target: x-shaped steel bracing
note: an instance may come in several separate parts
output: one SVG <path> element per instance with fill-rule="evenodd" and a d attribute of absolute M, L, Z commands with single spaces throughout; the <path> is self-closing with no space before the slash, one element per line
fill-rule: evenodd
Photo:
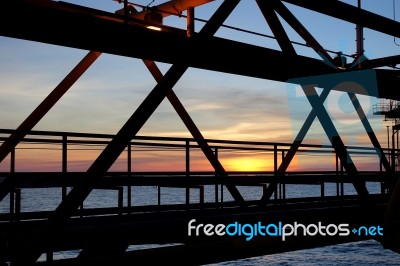
<path fill-rule="evenodd" d="M 38 259 L 47 243 L 51 240 L 52 234 L 62 229 L 67 220 L 91 192 L 97 179 L 103 176 L 117 159 L 163 100 L 171 91 L 174 86 L 190 66 L 191 62 L 194 58 L 188 57 L 185 61 L 172 65 L 162 78 L 154 67 L 154 65 L 145 63 L 151 67 L 153 74 L 157 74 L 158 83 L 117 134 L 107 147 L 103 151 L 76 185 L 56 209 L 38 235 L 32 239 L 32 242 L 22 245 L 20 251 L 22 253 L 15 257 L 15 263 L 19 265 L 25 265 L 33 263 Z M 218 9 L 200 31 L 198 37 L 211 36 L 215 33 L 229 15 L 241 0 L 231 0 L 229 1 L 224 1 Z M 231 192 L 233 197 L 237 200 L 242 201 L 243 199 L 235 187 L 227 187 Z M 221 167 L 217 170 L 223 171 L 222 165 L 207 151 L 206 157 L 210 157 L 214 167 Z"/>
<path fill-rule="evenodd" d="M 280 179 L 285 173 L 306 135 L 316 117 L 318 118 L 336 153 L 348 173 L 354 177 L 359 177 L 358 172 L 342 140 L 323 104 L 329 93 L 331 88 L 325 88 L 319 97 L 314 86 L 307 84 L 302 87 L 312 107 L 312 109 L 289 150 L 276 172 L 277 177 L 277 181 L 270 184 L 260 201 L 265 202 L 269 200 L 272 195 L 276 190 L 279 183 Z M 282 17 L 315 51 L 328 65 L 335 67 L 333 59 L 318 42 L 286 7 L 281 1 L 277 0 L 266 1 L 256 0 L 259 7 L 267 22 L 276 38 L 283 52 L 293 55 L 297 54 L 292 44 L 275 12 L 279 13 Z M 377 138 L 364 113 L 355 93 L 347 92 L 367 133 L 373 145 L 377 151 L 383 165 L 388 173 L 390 171 L 390 166 L 385 156 Z M 362 199 L 366 200 L 368 196 L 368 191 L 362 181 L 355 181 L 354 184 L 355 189 Z"/>

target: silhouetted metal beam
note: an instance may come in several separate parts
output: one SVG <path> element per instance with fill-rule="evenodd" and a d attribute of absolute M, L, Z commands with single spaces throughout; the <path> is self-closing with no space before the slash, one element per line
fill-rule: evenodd
<path fill-rule="evenodd" d="M 194 122 L 173 90 L 168 93 L 167 97 L 170 102 L 193 137 L 197 142 L 199 146 L 210 163 L 217 173 L 222 175 L 226 175 L 225 170 L 219 160 L 215 155 L 211 148 Z M 146 66 L 157 82 L 161 82 L 163 76 L 161 72 L 155 63 L 151 61 L 143 60 Z M 227 188 L 235 200 L 240 202 L 245 201 L 235 186 L 227 185 Z"/>
<path fill-rule="evenodd" d="M 146 29 L 142 21 L 130 19 L 128 23 L 124 23 L 124 17 L 111 13 L 53 1 L 32 1 L 4 1 L 0 10 L 0 35 L 10 37 L 87 50 L 93 50 L 106 53 L 162 62 L 171 64 L 184 61 L 187 56 L 196 56 L 192 62 L 191 67 L 246 76 L 286 82 L 287 80 L 302 77 L 338 73 L 322 61 L 302 56 L 292 56 L 283 52 L 220 38 L 200 36 L 196 33 L 190 40 L 186 36 L 186 30 L 182 30 L 167 28 L 161 32 L 157 32 Z M 398 73 L 377 73 L 384 70 L 376 70 L 379 84 L 389 84 L 389 86 L 379 86 L 379 97 L 395 99 L 400 99 L 400 94 L 393 90 L 393 84 L 400 84 Z M 194 49 L 194 47 L 206 47 L 213 49 Z M 18 16 L 14 13 L 8 10 L 18 10 Z M 232 55 L 231 50 L 242 51 Z M 49 28 L 49 20 L 53 26 Z M 253 63 L 257 58 L 257 64 Z M 58 30 L 54 32 L 53 27 Z"/>
<path fill-rule="evenodd" d="M 282 0 L 282 1 L 302 7 L 311 10 L 333 17 L 356 24 L 390 35 L 397 37 L 400 37 L 400 23 L 393 20 L 376 14 L 365 10 L 362 10 L 356 7 L 338 0 L 326 0 L 322 1 L 318 0 Z"/>
<path fill-rule="evenodd" d="M 380 58 L 368 60 L 363 61 L 362 66 L 363 69 L 370 69 L 375 68 L 388 66 L 393 67 L 399 64 L 400 64 L 400 55 L 394 55 L 396 56 L 391 56 Z"/>
<path fill-rule="evenodd" d="M 78 64 L 59 84 L 43 101 L 22 123 L 17 129 L 19 131 L 24 133 L 15 133 L 11 134 L 7 140 L 3 142 L 0 148 L 0 162 L 2 162 L 26 135 L 26 131 L 28 132 L 33 129 L 36 125 L 59 100 L 92 64 L 96 60 L 100 54 L 99 52 L 91 51 L 81 60 Z M 8 182 L 0 183 L 0 201 L 4 198 L 6 190 L 8 194 L 8 191 L 6 185 Z"/>
<path fill-rule="evenodd" d="M 282 161 L 276 173 L 278 180 L 280 175 L 283 175 L 286 171 L 302 143 L 312 124 L 317 116 L 317 115 L 314 109 L 312 109 L 298 133 L 288 151 Z M 268 186 L 260 201 L 264 203 L 269 200 L 275 191 L 278 185 L 278 181 L 273 183 Z M 330 90 L 324 89 L 320 96 L 320 100 L 323 104 L 329 94 Z"/>
<path fill-rule="evenodd" d="M 354 177 L 358 177 L 359 175 L 358 171 L 351 158 L 333 123 L 330 118 L 313 85 L 306 85 L 302 86 L 303 90 L 307 97 L 313 109 L 316 113 L 318 118 L 336 153 L 340 159 L 342 163 L 348 174 Z M 358 194 L 362 200 L 367 201 L 368 199 L 369 193 L 365 185 L 365 182 L 359 181 L 361 182 L 354 182 L 353 184 Z"/>
<path fill-rule="evenodd" d="M 173 14 L 177 16 L 181 15 L 181 12 L 186 10 L 190 8 L 191 7 L 196 7 L 215 1 L 213 0 L 171 0 L 156 6 L 152 6 L 152 8 L 154 8 L 159 12 L 165 17 Z M 142 11 L 132 15 L 132 17 L 140 19 L 144 19 L 145 14 L 151 12 L 151 10 L 144 10 Z"/>
<path fill-rule="evenodd" d="M 389 163 L 377 138 L 369 122 L 355 93 L 348 93 L 348 94 L 357 113 L 374 147 L 377 151 L 382 164 L 387 172 L 387 173 L 391 173 L 391 168 Z"/>
<path fill-rule="evenodd" d="M 0 35 L 16 38 L 88 50 L 94 50 L 106 53 L 172 64 L 184 61 L 186 57 L 196 55 L 190 67 L 273 80 L 282 81 L 298 77 L 335 73 L 335 71 L 319 60 L 302 56 L 293 57 L 279 51 L 220 38 L 194 35 L 192 39 L 187 38 L 185 30 L 167 28 L 161 32 L 148 30 L 143 23 L 135 20 L 125 23 L 123 17 L 115 14 L 93 10 L 88 11 L 72 4 L 65 7 L 60 3 L 56 2 L 43 6 L 34 2 L 18 1 L 5 1 L 0 10 Z M 192 49 L 195 47 L 210 47 L 213 49 Z M 8 10 L 18 10 L 18 16 L 13 13 Z M 231 51 L 241 51 L 233 56 Z M 253 63 L 257 58 L 257 64 Z M 52 27 L 48 27 L 50 22 Z M 53 28 L 58 28 L 55 32 Z"/>
<path fill-rule="evenodd" d="M 161 103 L 166 96 L 186 71 L 189 67 L 192 60 L 191 55 L 183 62 L 172 65 L 163 78 L 154 88 L 125 124 L 116 135 L 115 137 L 89 168 L 85 175 L 81 178 L 79 183 L 74 187 L 49 218 L 44 228 L 32 239 L 32 243 L 22 243 L 21 249 L 17 255 L 13 258 L 13 262 L 17 265 L 29 265 L 35 262 L 39 257 L 43 251 L 42 249 L 51 242 L 51 238 L 55 236 L 63 227 L 67 220 L 81 204 L 90 193 L 95 185 L 97 180 L 106 174 L 108 170 L 118 158 L 125 148 L 146 122 Z M 208 22 L 204 26 L 200 32 L 200 35 L 210 36 L 214 34 L 240 1 L 241 0 L 233 0 L 229 1 L 224 1 Z"/>
<path fill-rule="evenodd" d="M 335 64 L 332 58 L 327 52 L 318 42 L 312 35 L 300 22 L 290 11 L 282 2 L 273 0 L 270 2 L 273 3 L 275 9 L 290 26 L 311 46 L 324 61 L 326 63 L 331 67 L 335 68 Z"/>
<path fill-rule="evenodd" d="M 263 15 L 271 29 L 277 41 L 283 52 L 288 54 L 292 56 L 296 56 L 297 54 L 293 46 L 274 9 L 271 1 L 268 2 L 260 0 L 256 0 L 257 3 Z M 270 183 L 267 188 L 266 188 L 260 201 L 265 204 L 271 197 L 276 192 L 278 185 L 280 181 L 280 176 L 285 172 L 291 161 L 298 149 L 305 135 L 308 130 L 308 127 L 302 136 L 300 142 L 296 137 L 294 144 L 290 148 L 289 153 L 286 155 L 279 168 L 274 167 L 276 170 L 275 174 L 276 180 Z M 306 120 L 310 127 L 315 117 Z M 304 124 L 302 128 L 305 128 Z"/>
<path fill-rule="evenodd" d="M 263 15 L 270 27 L 277 41 L 283 52 L 287 53 L 291 55 L 296 56 L 297 54 L 294 48 L 281 23 L 280 22 L 278 17 L 273 8 L 273 5 L 271 5 L 271 1 L 257 0 L 256 1 Z"/>
<path fill-rule="evenodd" d="M 100 55 L 101 53 L 94 51 L 90 51 L 78 64 L 59 84 L 20 125 L 16 130 L 23 132 L 28 132 L 33 129 L 36 125 L 61 98 L 72 86 L 86 71 Z M 8 155 L 11 151 L 26 135 L 22 133 L 13 133 L 0 147 L 0 162 L 2 162 Z"/>

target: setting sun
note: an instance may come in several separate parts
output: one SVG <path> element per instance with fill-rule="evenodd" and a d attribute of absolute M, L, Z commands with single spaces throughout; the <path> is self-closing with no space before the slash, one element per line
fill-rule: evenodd
<path fill-rule="evenodd" d="M 236 171 L 271 171 L 273 167 L 273 163 L 269 161 L 269 160 L 265 158 L 249 157 L 239 157 L 237 158 L 232 158 L 227 160 L 224 164 L 229 170 Z"/>

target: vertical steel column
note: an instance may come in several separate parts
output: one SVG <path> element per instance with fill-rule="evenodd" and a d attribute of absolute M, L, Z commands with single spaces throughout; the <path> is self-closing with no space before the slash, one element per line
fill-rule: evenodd
<path fill-rule="evenodd" d="M 191 7 L 187 9 L 187 37 L 192 37 L 195 31 L 195 22 L 194 7 Z"/>
<path fill-rule="evenodd" d="M 125 22 L 127 22 L 129 17 L 128 2 L 128 0 L 124 0 L 124 16 Z"/>
<path fill-rule="evenodd" d="M 43 101 L 24 121 L 17 129 L 17 133 L 12 134 L 0 147 L 0 162 L 2 162 L 6 156 L 10 153 L 11 149 L 17 145 L 26 135 L 44 116 L 58 101 L 69 89 L 82 75 L 92 64 L 99 56 L 100 52 L 90 51 L 78 64 L 59 84 Z"/>
<path fill-rule="evenodd" d="M 39 231 L 37 236 L 32 238 L 32 242 L 22 246 L 19 253 L 14 258 L 13 264 L 21 265 L 33 264 L 41 255 L 42 249 L 55 233 L 62 229 L 66 221 L 73 213 L 91 192 L 97 179 L 103 176 L 118 158 L 132 139 L 143 126 L 178 81 L 189 67 L 193 58 L 186 58 L 186 61 L 172 65 L 163 78 L 154 88 L 103 151 L 89 168 L 88 170 L 57 208 L 49 218 L 43 229 Z M 224 1 L 214 14 L 201 30 L 198 36 L 213 36 L 218 29 L 241 0 L 231 0 L 229 1 Z"/>
<path fill-rule="evenodd" d="M 358 68 L 361 69 L 362 67 L 362 62 L 361 57 L 363 56 L 364 52 L 364 39 L 363 26 L 358 24 L 356 26 L 356 32 L 357 52 L 357 56 L 355 60 L 356 61 L 358 61 Z M 358 8 L 361 9 L 361 0 L 358 0 Z"/>

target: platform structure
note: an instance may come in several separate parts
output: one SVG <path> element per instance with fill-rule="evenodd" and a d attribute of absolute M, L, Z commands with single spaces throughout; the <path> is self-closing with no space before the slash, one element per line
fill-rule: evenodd
<path fill-rule="evenodd" d="M 399 148 L 399 140 L 400 118 L 400 105 L 399 101 L 395 100 L 385 99 L 381 99 L 380 103 L 373 105 L 373 111 L 374 115 L 378 115 L 382 116 L 384 121 L 388 123 L 387 127 L 388 133 L 388 148 L 395 150 Z M 400 166 L 400 158 L 398 153 L 394 152 L 388 155 L 388 159 L 391 163 L 392 167 L 398 171 Z"/>
<path fill-rule="evenodd" d="M 10 195 L 10 213 L 4 219 L 1 233 L 7 237 L 1 244 L 6 245 L 2 260 L 13 265 L 34 265 L 42 254 L 47 254 L 47 265 L 76 265 L 101 261 L 117 262 L 123 265 L 139 259 L 153 259 L 176 260 L 176 254 L 187 254 L 181 258 L 186 264 L 197 264 L 221 261 L 360 239 L 356 237 L 319 239 L 302 238 L 298 241 L 282 243 L 263 239 L 250 244 L 242 239 L 187 239 L 187 221 L 192 217 L 205 222 L 228 223 L 234 221 L 232 217 L 243 222 L 254 222 L 267 216 L 289 222 L 299 219 L 305 223 L 316 217 L 337 222 L 349 221 L 355 226 L 381 224 L 386 232 L 381 240 L 385 247 L 398 251 L 399 235 L 400 185 L 395 167 L 384 154 L 391 153 L 393 159 L 398 153 L 396 147 L 385 150 L 380 144 L 359 102 L 357 95 L 400 100 L 396 89 L 400 84 L 398 70 L 394 68 L 400 61 L 399 55 L 368 60 L 364 55 L 362 38 L 364 27 L 395 37 L 400 37 L 398 22 L 364 10 L 360 6 L 356 7 L 340 1 L 256 0 L 257 4 L 280 47 L 279 51 L 213 36 L 238 4 L 239 0 L 223 1 L 216 11 L 198 32 L 194 27 L 194 8 L 213 1 L 188 0 L 173 1 L 138 12 L 133 2 L 121 1 L 122 9 L 112 13 L 62 2 L 47 0 L 22 0 L 4 2 L 0 14 L 0 35 L 15 38 L 87 50 L 88 54 L 20 125 L 16 130 L 2 130 L 4 135 L 0 149 L 0 162 L 10 156 L 10 173 L 1 173 L 0 199 Z M 268 150 L 274 154 L 274 170 L 270 173 L 260 173 L 249 178 L 247 173 L 231 173 L 226 171 L 218 156 L 220 141 L 206 140 L 172 89 L 189 67 L 297 84 L 301 87 L 313 109 L 291 145 L 269 144 Z M 85 133 L 39 132 L 32 131 L 35 126 L 102 53 L 107 53 L 142 59 L 157 83 L 153 89 L 116 135 L 108 136 L 104 148 L 85 173 L 70 173 L 66 171 L 69 140 L 71 136 L 85 138 Z M 127 172 L 113 174 L 109 170 L 123 153 L 130 150 L 139 131 L 164 99 L 169 100 L 193 138 L 183 140 L 186 153 L 186 170 L 182 173 L 144 174 L 138 178 L 129 166 Z M 350 147 L 346 146 L 323 104 L 331 90 L 343 91 L 347 93 L 371 142 L 382 171 L 366 174 L 356 167 Z M 287 7 L 287 3 L 298 6 L 357 25 L 357 52 L 348 64 L 344 54 L 326 50 Z M 305 136 L 317 117 L 331 144 L 330 151 L 335 154 L 337 169 L 332 173 L 294 173 L 292 177 L 287 170 L 295 155 L 303 151 Z M 200 203 L 192 207 L 188 201 L 184 206 L 148 206 L 137 209 L 123 206 L 123 190 L 139 184 L 200 189 Z M 61 137 L 55 143 L 62 146 L 62 168 L 60 173 L 16 173 L 15 168 L 15 152 L 22 143 L 32 141 L 55 142 L 48 136 Z M 40 186 L 62 187 L 62 200 L 56 209 L 48 213 L 20 214 L 20 188 Z M 113 210 L 91 210 L 80 214 L 81 220 L 77 219 L 79 209 L 93 189 L 117 189 L 119 206 Z M 311 200 L 295 199 L 285 201 L 285 186 L 287 182 L 321 185 L 321 195 Z M 282 24 L 281 18 L 303 38 L 307 46 L 314 50 L 321 60 L 298 55 Z M 200 149 L 214 170 L 213 173 L 191 173 L 188 159 L 191 148 Z M 178 29 L 162 24 L 162 17 L 169 15 L 182 15 L 183 10 L 187 12 L 187 29 Z M 262 187 L 262 196 L 255 202 L 247 202 L 237 187 L 244 184 Z M 176 246 L 148 251 L 127 252 L 128 245 L 148 243 L 180 243 Z M 77 259 L 53 261 L 53 251 L 80 249 Z M 215 185 L 215 203 L 207 205 L 201 200 L 202 185 Z M 336 183 L 339 193 L 330 199 L 324 196 L 324 186 L 327 181 Z M 341 199 L 340 186 L 345 182 L 351 183 L 357 195 Z M 225 187 L 233 201 L 222 203 L 218 190 L 219 185 Z M 374 196 L 366 186 L 366 182 L 380 182 L 381 192 Z M 155 62 L 173 64 L 163 76 Z M 167 226 L 169 230 L 156 231 L 156 237 L 149 237 L 150 224 L 152 229 Z M 194 255 L 200 251 L 213 255 L 209 257 Z M 58 31 L 54 32 L 47 25 L 49 20 Z M 46 135 L 42 141 L 29 136 Z M 279 151 L 283 154 L 279 164 L 277 159 Z M 320 95 L 316 90 L 317 86 L 324 89 Z M 346 82 L 357 86 L 339 86 Z M 232 56 L 231 50 L 242 51 Z M 258 65 L 253 64 L 253 58 L 258 58 Z M 277 146 L 288 146 L 280 151 Z M 115 42 L 103 42 L 104 38 Z M 18 10 L 17 15 L 9 10 Z M 200 49 L 206 46 L 214 49 Z M 67 186 L 72 188 L 67 194 Z M 170 175 L 176 179 L 165 178 Z M 104 136 L 86 136 L 94 138 Z"/>

